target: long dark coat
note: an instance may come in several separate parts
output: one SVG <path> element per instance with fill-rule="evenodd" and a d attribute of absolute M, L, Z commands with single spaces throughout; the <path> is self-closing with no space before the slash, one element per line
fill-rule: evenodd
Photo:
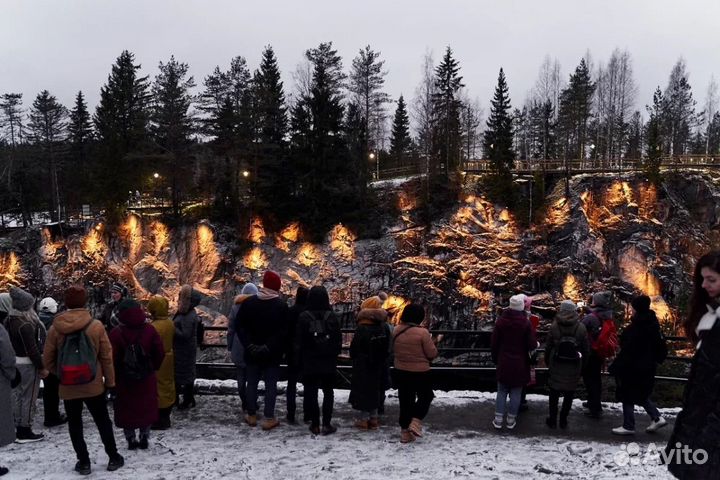
<path fill-rule="evenodd" d="M 583 363 L 587 359 L 590 348 L 587 331 L 583 323 L 579 321 L 578 314 L 569 315 L 562 315 L 558 314 L 550 328 L 545 349 L 545 361 L 548 368 L 548 386 L 554 390 L 563 391 L 575 391 L 581 375 Z M 581 361 L 573 362 L 555 361 L 555 352 L 563 336 L 574 336 L 577 342 L 578 350 L 582 356 Z"/>
<path fill-rule="evenodd" d="M 350 346 L 350 354 L 352 362 L 352 375 L 349 401 L 354 409 L 367 412 L 379 408 L 380 393 L 385 390 L 386 362 L 389 352 L 389 346 L 390 338 L 385 324 L 388 314 L 384 309 L 362 309 L 358 315 L 358 324 Z M 385 338 L 384 344 L 381 337 Z"/>
<path fill-rule="evenodd" d="M 296 365 L 304 376 L 312 375 L 333 374 L 337 368 L 338 357 L 342 349 L 342 336 L 339 319 L 331 310 L 324 324 L 324 330 L 328 336 L 328 350 L 319 352 L 310 333 L 310 326 L 314 319 L 325 319 L 326 311 L 311 311 L 305 310 L 298 317 L 295 338 L 296 351 L 292 356 L 296 358 Z"/>
<path fill-rule="evenodd" d="M 620 351 L 608 370 L 616 379 L 616 398 L 618 402 L 642 405 L 650 396 L 653 390 L 657 364 L 663 360 L 659 352 L 660 346 L 664 342 L 658 321 L 653 311 L 638 313 L 633 316 L 630 323 L 620 336 Z"/>
<path fill-rule="evenodd" d="M 689 377 L 685 387 L 682 410 L 676 419 L 673 432 L 666 448 L 668 455 L 678 442 L 682 445 L 687 445 L 691 450 L 704 449 L 708 455 L 708 461 L 703 465 L 683 465 L 677 462 L 668 464 L 669 472 L 680 479 L 717 479 L 720 471 L 720 401 L 717 396 L 720 391 L 720 318 L 718 317 L 712 329 L 705 334 L 700 347 L 693 357 Z M 678 453 L 676 449 L 675 456 L 676 461 Z"/>
<path fill-rule="evenodd" d="M 110 333 L 110 341 L 112 345 L 114 363 L 116 367 L 116 399 L 114 403 L 114 414 L 116 426 L 120 428 L 140 428 L 149 426 L 158 421 L 158 391 L 156 371 L 160 368 L 164 358 L 164 350 L 162 340 L 155 328 L 151 325 L 145 322 L 143 318 L 138 318 L 122 323 Z M 154 371 L 144 379 L 140 381 L 129 379 L 123 375 L 123 361 L 127 346 L 138 342 L 149 357 Z"/>
<path fill-rule="evenodd" d="M 200 296 L 194 292 L 189 286 L 185 285 L 181 290 L 178 303 L 178 310 L 173 319 L 175 330 L 174 342 L 175 368 L 175 385 L 193 385 L 196 377 L 197 333 L 198 324 L 200 320 L 195 310 L 200 301 Z"/>
<path fill-rule="evenodd" d="M 16 357 L 8 334 L 4 327 L 0 324 L 0 412 L 4 412 L 0 416 L 0 447 L 14 442 L 16 430 L 12 412 L 12 394 L 11 383 L 16 374 Z"/>
<path fill-rule="evenodd" d="M 496 371 L 497 381 L 510 388 L 526 386 L 530 380 L 530 364 L 529 353 L 537 348 L 537 342 L 530 321 L 524 311 L 506 309 L 497 321 L 491 337 L 491 348 L 492 358 L 497 367 Z"/>

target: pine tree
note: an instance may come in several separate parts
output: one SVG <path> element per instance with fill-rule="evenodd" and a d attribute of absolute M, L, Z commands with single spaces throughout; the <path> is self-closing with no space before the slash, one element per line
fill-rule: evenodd
<path fill-rule="evenodd" d="M 47 163 L 48 207 L 52 221 L 58 221 L 61 210 L 58 174 L 58 144 L 64 139 L 67 122 L 67 109 L 58 102 L 56 98 L 44 89 L 37 96 L 30 110 L 29 121 L 30 138 L 40 149 Z"/>
<path fill-rule="evenodd" d="M 555 118 L 555 109 L 550 99 L 542 102 L 535 101 L 530 110 L 529 116 L 531 141 L 531 154 L 532 158 L 543 160 L 543 168 L 545 168 L 545 160 L 555 158 L 555 144 L 556 140 L 555 123 L 553 119 Z"/>
<path fill-rule="evenodd" d="M 646 124 L 645 131 L 647 159 L 645 163 L 645 168 L 646 174 L 651 181 L 657 183 L 660 178 L 660 167 L 663 151 L 664 139 L 662 127 L 663 117 L 663 109 L 665 102 L 662 92 L 658 86 L 653 96 L 653 105 L 647 107 L 650 118 Z"/>
<path fill-rule="evenodd" d="M 642 117 L 639 111 L 635 111 L 632 116 L 629 123 L 626 156 L 626 158 L 633 160 L 639 160 L 642 156 L 644 136 L 643 133 L 644 126 Z"/>
<path fill-rule="evenodd" d="M 83 94 L 80 90 L 76 97 L 74 106 L 69 113 L 68 134 L 67 141 L 69 145 L 69 170 L 75 173 L 66 178 L 67 189 L 66 196 L 70 205 L 80 205 L 81 201 L 85 201 L 87 193 L 90 189 L 89 180 L 89 151 L 93 136 L 91 117 Z"/>
<path fill-rule="evenodd" d="M 435 160 L 433 171 L 441 171 L 448 179 L 450 172 L 456 172 L 460 167 L 461 143 L 460 115 L 461 103 L 458 97 L 460 89 L 465 86 L 459 73 L 459 63 L 453 56 L 451 48 L 447 47 L 442 62 L 435 68 L 435 82 L 436 92 L 433 97 L 435 116 L 435 122 L 433 132 L 434 141 L 433 145 L 434 149 L 433 156 Z"/>
<path fill-rule="evenodd" d="M 560 93 L 560 106 L 558 114 L 558 127 L 560 131 L 562 146 L 562 155 L 564 159 L 584 159 L 588 135 L 588 126 L 592 113 L 592 100 L 596 85 L 591 80 L 589 69 L 583 57 L 570 78 L 569 85 Z"/>
<path fill-rule="evenodd" d="M 691 86 L 688 82 L 688 76 L 684 60 L 680 59 L 673 67 L 663 98 L 662 128 L 668 137 L 664 150 L 666 154 L 675 155 L 685 154 L 689 149 L 692 129 L 697 125 L 697 118 L 695 112 L 696 103 L 692 96 Z"/>
<path fill-rule="evenodd" d="M 348 173 L 353 187 L 357 193 L 356 198 L 361 201 L 364 197 L 366 192 L 368 174 L 367 147 L 367 135 L 365 129 L 366 123 L 364 118 L 361 113 L 361 107 L 354 103 L 348 105 L 345 123 L 345 135 L 348 152 L 348 159 L 351 167 Z"/>
<path fill-rule="evenodd" d="M 410 136 L 409 125 L 409 119 L 404 99 L 401 94 L 398 100 L 391 132 L 390 149 L 390 155 L 396 167 L 401 167 L 406 165 L 412 145 L 412 140 Z"/>
<path fill-rule="evenodd" d="M 484 134 L 483 146 L 486 157 L 490 160 L 491 167 L 497 176 L 506 179 L 510 176 L 514 165 L 515 153 L 513 149 L 513 132 L 512 117 L 510 113 L 511 105 L 508 88 L 503 70 L 501 67 L 498 78 L 498 82 L 491 105 L 491 109 Z"/>
<path fill-rule="evenodd" d="M 263 51 L 260 69 L 255 72 L 253 81 L 254 97 L 255 121 L 258 134 L 257 145 L 257 200 L 263 205 L 275 205 L 278 210 L 283 211 L 283 207 L 288 204 L 293 189 L 292 185 L 293 175 L 288 175 L 287 143 L 286 138 L 288 130 L 287 110 L 280 72 L 274 52 L 271 46 L 267 46 Z"/>
<path fill-rule="evenodd" d="M 122 52 L 113 66 L 107 82 L 101 89 L 100 100 L 93 119 L 100 146 L 100 156 L 93 182 L 97 189 L 98 196 L 108 209 L 115 211 L 126 199 L 128 191 L 139 189 L 143 178 L 147 176 L 146 168 L 140 160 L 147 146 L 150 93 L 147 76 L 139 76 L 140 65 L 134 63 L 134 55 L 127 50 Z"/>
<path fill-rule="evenodd" d="M 9 152 L 7 158 L 7 164 L 2 173 L 7 183 L 6 188 L 2 190 L 3 199 L 6 207 L 13 208 L 20 206 L 23 223 L 26 227 L 31 220 L 30 212 L 25 190 L 26 177 L 23 159 L 18 153 L 19 147 L 23 142 L 24 134 L 22 98 L 22 93 L 5 93 L 0 99 L 0 125 L 8 141 Z"/>
<path fill-rule="evenodd" d="M 360 114 L 364 121 L 364 129 L 367 133 L 367 140 L 366 153 L 374 150 L 378 155 L 382 142 L 382 133 L 386 116 L 385 111 L 385 104 L 391 101 L 389 95 L 382 90 L 387 72 L 383 70 L 384 61 L 379 60 L 381 53 L 373 51 L 368 44 L 353 60 L 349 80 L 348 88 L 354 95 L 354 101 L 360 109 Z"/>
<path fill-rule="evenodd" d="M 159 62 L 159 73 L 155 78 L 152 88 L 154 102 L 151 111 L 151 132 L 155 142 L 160 148 L 160 153 L 165 159 L 162 165 L 159 179 L 153 179 L 155 189 L 161 189 L 164 177 L 169 179 L 172 197 L 173 212 L 177 217 L 180 213 L 180 201 L 179 190 L 189 186 L 187 179 L 191 177 L 187 160 L 188 156 L 188 149 L 191 143 L 190 138 L 193 131 L 193 119 L 190 112 L 193 97 L 189 90 L 195 86 L 193 76 L 188 77 L 189 65 L 176 61 L 173 55 L 167 63 Z"/>

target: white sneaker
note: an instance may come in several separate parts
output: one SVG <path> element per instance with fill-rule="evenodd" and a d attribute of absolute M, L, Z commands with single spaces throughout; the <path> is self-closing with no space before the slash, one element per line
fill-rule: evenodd
<path fill-rule="evenodd" d="M 653 433 L 667 425 L 667 421 L 662 416 L 656 421 L 652 421 L 650 425 L 644 430 L 648 433 Z"/>
<path fill-rule="evenodd" d="M 508 415 L 507 418 L 506 427 L 509 429 L 514 429 L 516 425 L 516 416 L 512 415 Z"/>
<path fill-rule="evenodd" d="M 492 423 L 494 427 L 494 428 L 499 430 L 502 429 L 503 425 L 503 417 L 502 415 L 498 415 L 496 414 L 494 419 Z"/>
<path fill-rule="evenodd" d="M 622 426 L 620 427 L 614 428 L 612 429 L 612 433 L 618 435 L 626 436 L 635 434 L 635 430 L 632 430 L 626 429 Z"/>

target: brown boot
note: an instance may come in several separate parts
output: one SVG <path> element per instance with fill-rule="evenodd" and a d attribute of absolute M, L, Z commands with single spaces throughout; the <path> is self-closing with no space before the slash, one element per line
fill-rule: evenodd
<path fill-rule="evenodd" d="M 421 420 L 416 418 L 412 418 L 411 422 L 408 428 L 408 429 L 411 433 L 417 437 L 422 437 L 422 424 Z"/>
<path fill-rule="evenodd" d="M 400 442 L 403 443 L 409 443 L 414 442 L 416 438 L 415 436 L 410 430 L 406 429 L 402 429 L 401 432 Z"/>
<path fill-rule="evenodd" d="M 373 417 L 368 420 L 368 429 L 371 430 L 377 430 L 379 427 L 379 422 L 378 418 L 374 417 Z"/>
<path fill-rule="evenodd" d="M 261 424 L 261 428 L 266 431 L 270 430 L 280 425 L 280 421 L 275 418 L 265 418 Z"/>
<path fill-rule="evenodd" d="M 256 415 L 254 415 L 247 414 L 244 418 L 245 421 L 249 426 L 254 427 L 257 425 L 257 419 Z"/>
<path fill-rule="evenodd" d="M 366 431 L 370 429 L 369 420 L 367 419 L 360 419 L 355 421 L 354 426 L 358 429 L 364 431 Z"/>

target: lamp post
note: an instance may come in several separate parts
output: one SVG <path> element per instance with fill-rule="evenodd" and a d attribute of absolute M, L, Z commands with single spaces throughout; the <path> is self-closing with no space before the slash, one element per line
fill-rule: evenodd
<path fill-rule="evenodd" d="M 380 180 L 379 175 L 379 156 L 374 152 L 369 153 L 369 158 L 371 161 L 375 161 L 376 165 L 376 171 L 375 176 L 376 180 Z"/>

